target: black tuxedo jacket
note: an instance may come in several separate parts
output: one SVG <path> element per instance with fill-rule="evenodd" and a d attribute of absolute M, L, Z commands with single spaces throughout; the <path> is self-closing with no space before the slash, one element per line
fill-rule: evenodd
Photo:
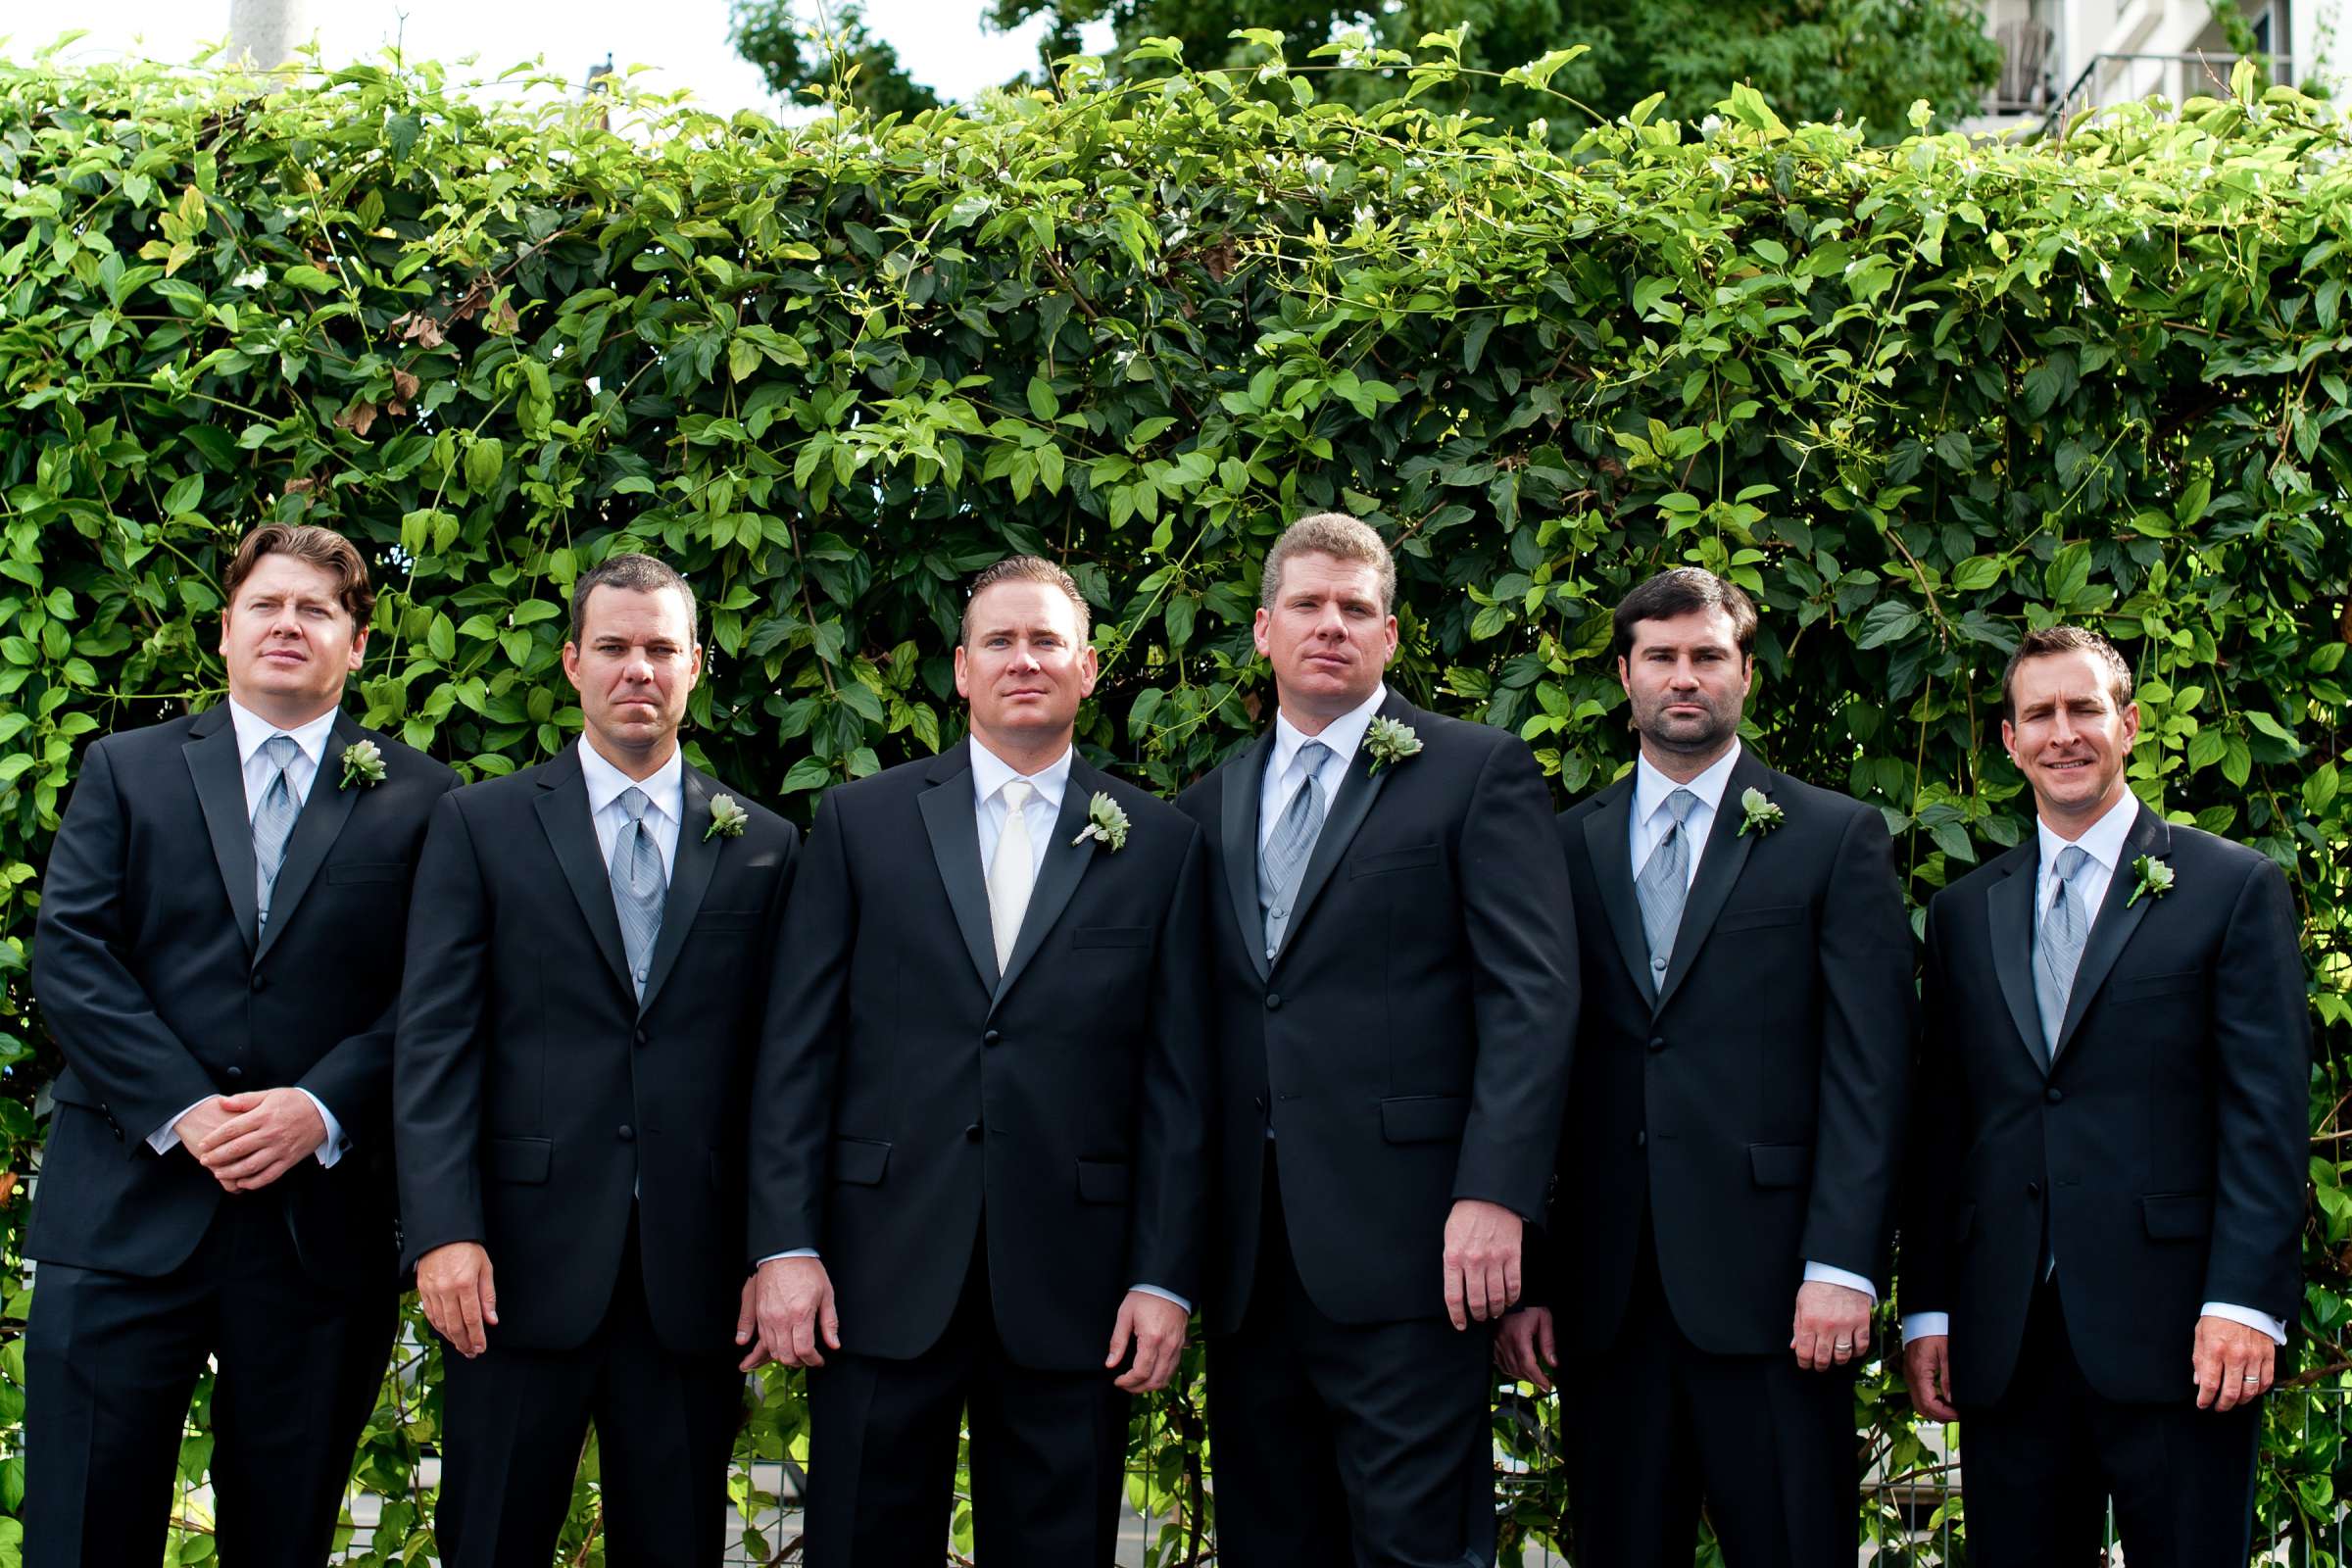
<path fill-rule="evenodd" d="M 1167 805 L 1074 757 L 1054 832 L 1004 974 L 997 971 L 967 743 L 828 792 L 820 804 L 780 944 L 756 1086 L 750 1256 L 808 1248 L 819 1250 L 836 1289 L 843 1348 L 858 1354 L 907 1360 L 932 1348 L 948 1325 L 982 1238 L 999 1336 L 1016 1363 L 1039 1370 L 1099 1371 L 1121 1298 L 1138 1283 L 1199 1299 L 1211 1066 L 1200 974 L 1204 853 L 1197 827 Z M 1117 802 L 1131 823 L 1123 849 L 1078 838 L 1098 791 Z"/>
<path fill-rule="evenodd" d="M 1944 890 L 1930 904 L 1921 1098 L 1902 1225 L 1901 1310 L 1949 1312 L 1954 1392 L 1962 1403 L 1992 1403 L 2008 1389 L 2043 1258 L 2052 1255 L 2070 1340 L 2085 1380 L 2113 1401 L 2169 1402 L 2191 1396 L 2189 1356 L 2200 1306 L 2209 1301 L 2253 1308 L 2292 1324 L 2299 1316 L 2298 1245 L 2307 1177 L 2308 1007 L 2294 906 L 2280 871 L 2260 854 L 2163 818 L 2142 807 L 2091 928 L 2051 1065 L 2045 1068 L 2032 972 L 2039 853 L 2037 835 Z M 2169 862 L 2176 878 L 2170 893 L 2133 898 L 2139 857 Z"/>
<path fill-rule="evenodd" d="M 305 1158 L 264 1192 L 281 1203 L 307 1274 L 333 1288 L 387 1291 L 396 1283 L 390 1123 L 392 1030 L 412 872 L 432 805 L 457 782 L 448 768 L 338 712 L 281 865 L 268 930 L 257 937 L 256 867 L 235 730 L 225 702 L 198 715 L 105 737 L 89 747 L 44 874 L 31 971 L 37 1001 L 66 1059 L 24 1251 L 39 1260 L 152 1278 L 172 1271 L 193 1255 L 223 1195 L 217 1181 L 182 1148 L 158 1157 L 144 1140 L 206 1096 L 285 1087 L 306 1088 L 332 1111 L 352 1144 L 331 1170 Z M 387 777 L 376 785 L 341 785 L 343 749 L 365 738 L 381 749 Z"/>
<path fill-rule="evenodd" d="M 1884 1284 L 1912 1055 L 1914 949 L 1883 815 L 1872 807 L 1771 770 L 1742 749 L 1711 824 L 1661 988 L 1653 992 L 1630 849 L 1633 772 L 1561 815 L 1556 826 L 1576 892 L 1585 1003 L 1561 1148 L 1560 1178 L 1538 1289 L 1560 1316 L 1565 1340 L 1594 1348 L 1611 1343 L 1623 1322 L 1643 1225 L 1651 1227 L 1661 1281 L 1678 1328 L 1699 1348 L 1720 1354 L 1785 1354 L 1805 1261 L 1823 1263 Z M 1744 790 L 1765 794 L 1784 815 L 1769 832 L 1742 831 Z"/>
<path fill-rule="evenodd" d="M 1443 1316 L 1443 1225 L 1456 1199 L 1493 1200 L 1534 1221 L 1544 1215 L 1578 1008 L 1573 913 L 1544 778 L 1527 748 L 1508 733 L 1422 711 L 1392 692 L 1379 713 L 1413 727 L 1424 750 L 1374 771 L 1368 747 L 1358 747 L 1312 849 L 1279 954 L 1267 962 L 1257 878 L 1259 804 L 1272 731 L 1186 791 L 1177 804 L 1203 825 L 1212 846 L 1209 903 L 1220 1066 L 1218 1249 L 1209 1322 L 1220 1333 L 1239 1327 L 1254 1283 L 1269 1120 L 1293 1253 L 1310 1298 L 1333 1320 L 1360 1325 Z"/>
<path fill-rule="evenodd" d="M 623 943 L 575 745 L 544 764 L 458 791 L 436 808 L 417 871 L 396 1055 L 395 1102 L 406 1265 L 448 1242 L 478 1241 L 490 1253 L 500 1317 L 492 1342 L 522 1349 L 573 1349 L 598 1328 L 612 1298 L 633 1201 L 639 1206 L 645 1295 L 660 1343 L 681 1355 L 729 1350 L 740 1303 L 747 1088 L 773 938 L 799 837 L 794 826 L 735 792 L 749 819 L 739 837 L 708 836 L 710 798 L 725 787 L 690 765 L 683 769 L 684 819 L 642 1006 L 628 978 Z"/>

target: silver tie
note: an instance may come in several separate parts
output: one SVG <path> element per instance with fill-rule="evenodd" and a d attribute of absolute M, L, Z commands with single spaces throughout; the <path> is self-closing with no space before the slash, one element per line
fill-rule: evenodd
<path fill-rule="evenodd" d="M 649 796 L 633 785 L 622 791 L 615 801 L 627 819 L 613 846 L 610 868 L 610 881 L 624 946 L 624 955 L 638 999 L 642 1001 L 650 969 L 650 959 L 659 933 L 666 891 L 666 878 L 658 845 L 643 818 L 651 807 Z"/>
<path fill-rule="evenodd" d="M 2068 845 L 2060 851 L 2055 863 L 2058 887 L 2040 922 L 2034 956 L 2034 973 L 2036 1004 L 2042 1028 L 2045 1065 L 2053 1059 L 2075 978 L 2086 942 L 2088 921 L 2075 878 L 2090 858 L 2080 846 Z"/>
<path fill-rule="evenodd" d="M 1298 752 L 1295 764 L 1304 777 L 1283 811 L 1259 858 L 1259 901 L 1264 912 L 1264 932 L 1268 960 L 1276 955 L 1293 911 L 1302 875 L 1326 813 L 1317 778 L 1322 762 L 1334 754 L 1324 743 L 1309 740 Z"/>
<path fill-rule="evenodd" d="M 286 770 L 299 753 L 298 743 L 289 735 L 276 734 L 265 741 L 262 752 L 274 770 L 253 819 L 253 844 L 257 875 L 257 929 L 267 926 L 275 879 L 282 868 L 286 847 L 301 808 L 295 799 Z"/>
<path fill-rule="evenodd" d="M 1033 783 L 1017 778 L 1004 784 L 1000 792 L 1006 811 L 987 877 L 993 939 L 1000 976 L 1004 974 L 1016 942 L 1033 889 L 1037 867 L 1034 843 L 1024 809 L 1035 791 Z"/>
<path fill-rule="evenodd" d="M 1650 974 L 1653 994 L 1662 990 L 1688 894 L 1689 866 L 1688 820 L 1699 800 L 1690 789 L 1677 787 L 1660 808 L 1674 819 L 1638 873 L 1636 890 L 1650 958 Z"/>

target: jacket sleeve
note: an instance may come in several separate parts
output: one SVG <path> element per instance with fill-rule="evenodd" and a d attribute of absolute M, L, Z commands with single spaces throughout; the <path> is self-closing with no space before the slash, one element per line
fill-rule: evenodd
<path fill-rule="evenodd" d="M 1197 1304 L 1202 1294 L 1203 1224 L 1208 1206 L 1209 1146 L 1214 1070 L 1207 1008 L 1205 839 L 1196 823 L 1184 817 L 1190 835 L 1162 924 L 1152 982 L 1152 1030 L 1142 1083 L 1129 1281 L 1156 1287 Z"/>
<path fill-rule="evenodd" d="M 1490 752 L 1472 791 L 1459 844 L 1461 916 L 1472 973 L 1477 1057 L 1452 1197 L 1496 1202 L 1534 1223 L 1544 1218 L 1568 1083 L 1581 986 L 1570 890 L 1545 781 L 1530 751 L 1514 738 L 1504 737 Z"/>
<path fill-rule="evenodd" d="M 406 1269 L 436 1246 L 487 1240 L 481 1193 L 480 1147 L 485 1078 L 484 1017 L 488 1004 L 493 908 L 460 794 L 449 794 L 436 803 L 416 872 L 393 1061 L 392 1105 Z"/>
<path fill-rule="evenodd" d="M 116 786 L 109 750 L 103 741 L 90 747 L 50 853 L 42 884 L 32 962 L 34 991 L 44 1017 L 67 1061 L 126 1132 L 142 1141 L 195 1103 L 220 1092 L 208 1071 L 159 1015 L 141 980 L 125 959 L 130 939 L 125 904 L 128 853 L 127 806 Z"/>
<path fill-rule="evenodd" d="M 1936 904 L 1931 903 L 1927 919 L 1916 1093 L 1912 1102 L 1899 1210 L 1899 1261 L 1896 1274 L 1899 1313 L 1906 1318 L 1925 1312 L 1945 1313 L 1951 1309 L 1952 1227 L 1955 1185 L 1972 1118 L 1962 1067 L 1942 1026 L 1948 1014 L 1950 988 Z"/>

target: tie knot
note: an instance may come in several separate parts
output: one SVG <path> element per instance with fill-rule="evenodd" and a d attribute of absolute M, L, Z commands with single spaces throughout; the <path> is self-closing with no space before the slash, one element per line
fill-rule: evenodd
<path fill-rule="evenodd" d="M 2062 882 L 2071 882 L 2088 859 L 2087 852 L 2076 845 L 2068 845 L 2061 850 L 2055 863 L 2056 874 Z"/>
<path fill-rule="evenodd" d="M 286 769 L 297 755 L 299 746 L 292 736 L 280 733 L 271 735 L 265 741 L 262 751 L 271 765 L 279 771 Z"/>
<path fill-rule="evenodd" d="M 642 818 L 650 808 L 650 799 L 643 790 L 633 785 L 621 791 L 615 802 L 631 825 L 642 825 Z"/>
<path fill-rule="evenodd" d="M 1001 792 L 1004 804 L 1008 812 L 1018 812 L 1022 810 L 1036 792 L 1035 785 L 1024 779 L 1016 778 L 1004 785 Z"/>
<path fill-rule="evenodd" d="M 1685 825 L 1699 802 L 1698 797 L 1690 789 L 1678 787 L 1666 799 L 1662 809 L 1670 813 L 1677 825 Z"/>

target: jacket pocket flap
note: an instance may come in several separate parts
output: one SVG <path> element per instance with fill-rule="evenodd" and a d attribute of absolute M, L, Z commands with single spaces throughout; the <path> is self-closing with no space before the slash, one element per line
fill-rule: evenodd
<path fill-rule="evenodd" d="M 493 1179 L 512 1183 L 542 1184 L 548 1180 L 552 1162 L 553 1140 L 541 1138 L 495 1138 L 490 1141 L 489 1172 Z"/>
<path fill-rule="evenodd" d="M 1802 905 L 1726 910 L 1715 923 L 1713 930 L 1718 934 L 1801 923 L 1806 913 L 1806 906 Z"/>
<path fill-rule="evenodd" d="M 2212 1231 L 2213 1198 L 2208 1194 L 2145 1195 L 2141 1200 L 2145 1229 L 2151 1238 L 2161 1240 L 2182 1240 L 2206 1236 Z"/>
<path fill-rule="evenodd" d="M 2112 1002 L 2193 992 L 2203 989 L 2205 982 L 2204 970 L 2199 969 L 2168 973 L 2112 978 L 2106 988 L 2107 999 Z"/>
<path fill-rule="evenodd" d="M 1753 1182 L 1759 1188 L 1792 1188 L 1804 1184 L 1809 1177 L 1812 1155 L 1810 1146 L 1789 1144 L 1757 1144 L 1749 1146 Z"/>
<path fill-rule="evenodd" d="M 886 1142 L 862 1140 L 837 1139 L 832 1144 L 831 1173 L 834 1181 L 858 1185 L 877 1185 L 883 1179 L 892 1145 Z"/>
<path fill-rule="evenodd" d="M 1348 873 L 1351 878 L 1435 864 L 1440 859 L 1440 847 L 1435 842 L 1354 857 L 1348 862 Z"/>
<path fill-rule="evenodd" d="M 706 910 L 698 913 L 691 929 L 698 932 L 718 932 L 756 929 L 763 918 L 759 910 Z"/>
<path fill-rule="evenodd" d="M 1081 1201 L 1092 1203 L 1117 1203 L 1126 1201 L 1130 1193 L 1130 1167 L 1127 1163 L 1086 1160 L 1082 1159 L 1076 1162 L 1078 1196 Z"/>
<path fill-rule="evenodd" d="M 1071 935 L 1071 946 L 1078 949 L 1143 947 L 1151 945 L 1154 928 L 1148 926 L 1090 926 L 1073 928 Z"/>
<path fill-rule="evenodd" d="M 1458 1139 L 1466 1122 L 1469 1102 L 1465 1096 L 1418 1096 L 1385 1099 L 1380 1103 L 1383 1139 L 1392 1144 L 1448 1141 Z"/>
<path fill-rule="evenodd" d="M 329 884 L 403 882 L 410 880 L 411 868 L 405 861 L 387 862 L 363 862 L 329 863 L 325 868 L 325 877 Z"/>

